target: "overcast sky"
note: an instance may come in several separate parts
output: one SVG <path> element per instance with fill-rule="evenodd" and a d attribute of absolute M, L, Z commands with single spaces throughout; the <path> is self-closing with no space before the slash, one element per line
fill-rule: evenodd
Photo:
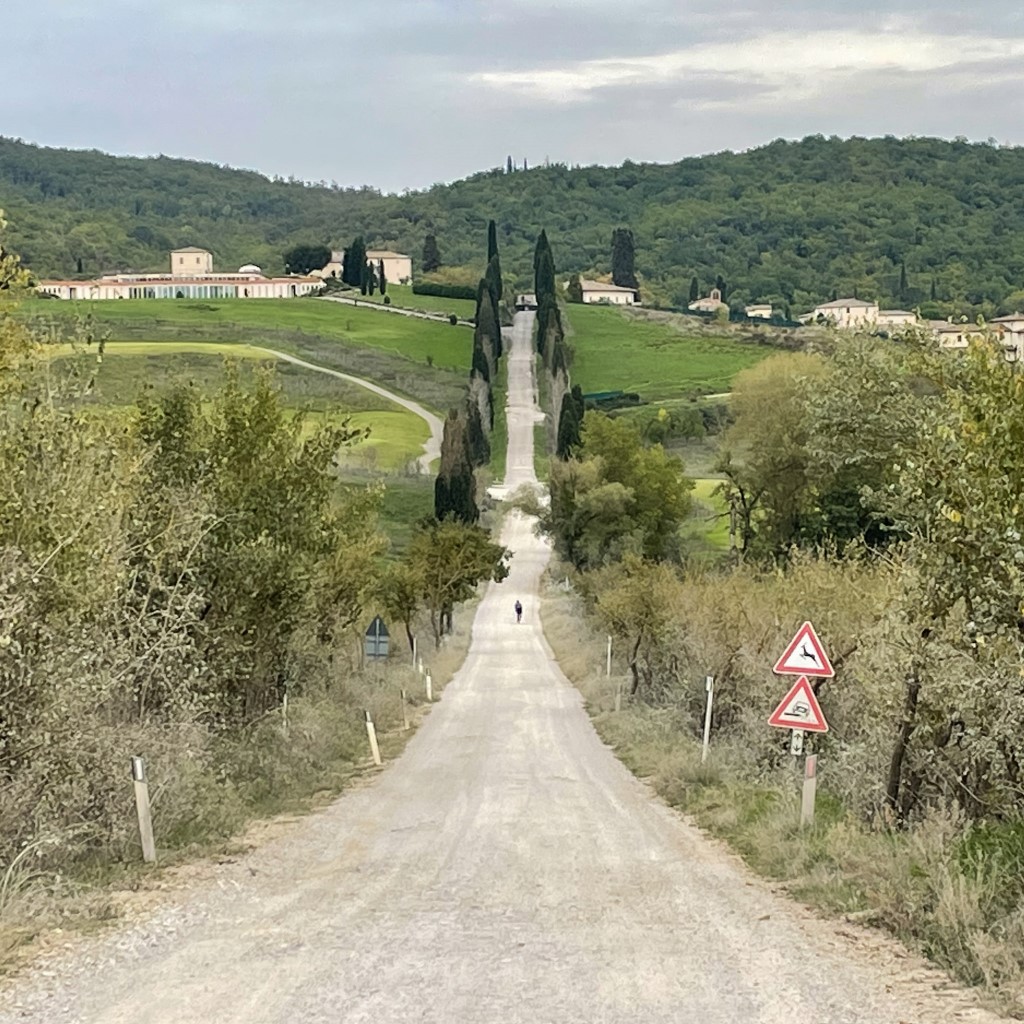
<path fill-rule="evenodd" d="M 680 0 L 339 0 L 329 4 L 290 0 L 34 0 L 30 4 L 7 1 L 0 12 L 0 134 L 43 144 L 139 155 L 166 153 L 301 178 L 400 190 L 453 179 L 515 160 L 616 164 L 624 160 L 669 162 L 686 156 L 818 133 L 842 135 L 935 135 L 1024 144 L 1024 6 L 1017 0 L 932 0 L 878 5 L 876 0 L 719 0 L 715 3 Z"/>

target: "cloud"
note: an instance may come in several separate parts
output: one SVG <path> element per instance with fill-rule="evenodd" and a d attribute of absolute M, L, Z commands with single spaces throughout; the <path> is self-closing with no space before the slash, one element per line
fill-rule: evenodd
<path fill-rule="evenodd" d="M 726 43 L 703 43 L 655 55 L 575 61 L 562 66 L 522 70 L 481 72 L 470 75 L 470 81 L 534 103 L 580 104 L 599 98 L 604 91 L 690 85 L 695 82 L 747 84 L 760 103 L 803 102 L 839 88 L 843 80 L 878 74 L 928 75 L 957 73 L 960 87 L 985 84 L 991 75 L 1020 77 L 1009 63 L 1024 56 L 1024 38 L 952 37 L 934 34 L 913 34 L 894 18 L 883 32 L 829 30 L 801 34 L 774 32 Z M 733 99 L 711 103 L 746 102 L 742 92 Z"/>

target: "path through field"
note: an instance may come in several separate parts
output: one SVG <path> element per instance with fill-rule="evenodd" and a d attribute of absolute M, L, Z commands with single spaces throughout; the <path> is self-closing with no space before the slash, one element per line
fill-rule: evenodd
<path fill-rule="evenodd" d="M 511 576 L 490 588 L 477 613 L 468 660 L 399 759 L 373 780 L 238 861 L 216 869 L 215 880 L 182 893 L 145 921 L 92 940 L 19 980 L 0 1001 L 0 1024 L 518 1024 L 792 1024 L 928 1024 L 956 1020 L 987 1020 L 960 995 L 932 989 L 939 978 L 881 939 L 867 952 L 848 928 L 816 920 L 763 885 L 651 796 L 597 739 L 575 690 L 560 675 L 539 627 L 537 594 L 549 552 L 528 521 L 512 515 L 502 538 L 515 551 Z M 511 357 L 509 486 L 532 481 L 531 314 L 518 316 Z M 525 604 L 524 622 L 517 627 L 512 606 L 517 597 Z"/>

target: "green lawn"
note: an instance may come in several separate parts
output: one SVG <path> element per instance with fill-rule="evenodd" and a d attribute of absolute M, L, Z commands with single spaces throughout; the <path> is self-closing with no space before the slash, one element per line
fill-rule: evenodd
<path fill-rule="evenodd" d="M 473 339 L 466 327 L 394 315 L 317 299 L 248 300 L 242 299 L 199 301 L 169 299 L 66 303 L 46 303 L 43 313 L 61 315 L 90 314 L 117 339 L 119 328 L 153 324 L 162 328 L 160 336 L 169 328 L 181 331 L 186 338 L 202 340 L 222 340 L 225 328 L 232 329 L 232 340 L 256 341 L 261 330 L 286 330 L 343 342 L 353 347 L 379 349 L 419 363 L 430 361 L 438 367 L 469 372 Z"/>
<path fill-rule="evenodd" d="M 275 382 L 281 389 L 283 406 L 291 413 L 304 415 L 308 432 L 318 425 L 348 420 L 353 428 L 370 428 L 370 438 L 339 453 L 342 466 L 393 473 L 401 470 L 422 454 L 422 446 L 430 434 L 427 425 L 420 417 L 359 386 L 285 362 L 279 362 L 249 346 L 179 342 L 109 342 L 101 362 L 93 351 L 74 357 L 64 348 L 56 353 L 60 364 L 77 357 L 81 373 L 94 382 L 82 403 L 90 408 L 120 412 L 128 411 L 147 387 L 158 393 L 178 383 L 189 382 L 208 395 L 223 384 L 225 359 L 237 360 L 244 380 L 252 377 L 261 364 L 274 374 Z"/>
<path fill-rule="evenodd" d="M 454 299 L 435 296 L 414 294 L 411 285 L 397 285 L 388 283 L 386 293 L 391 300 L 391 305 L 401 308 L 448 315 L 453 313 L 461 319 L 472 319 L 475 315 L 475 301 L 464 299 Z M 381 305 L 385 299 L 378 293 L 372 296 L 362 296 L 357 291 L 338 293 L 348 297 Z"/>
<path fill-rule="evenodd" d="M 729 338 L 683 333 L 669 324 L 640 322 L 615 308 L 572 305 L 565 311 L 572 330 L 569 341 L 575 351 L 571 371 L 573 382 L 580 385 L 585 393 L 615 390 L 638 393 L 646 401 L 677 398 L 692 394 L 708 394 L 728 391 L 735 373 L 758 362 L 770 353 L 770 349 L 740 343 Z"/>

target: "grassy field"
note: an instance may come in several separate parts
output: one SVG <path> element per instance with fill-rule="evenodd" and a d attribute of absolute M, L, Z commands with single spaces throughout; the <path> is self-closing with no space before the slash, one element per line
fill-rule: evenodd
<path fill-rule="evenodd" d="M 341 453 L 341 465 L 391 473 L 402 470 L 422 453 L 422 446 L 429 434 L 426 423 L 416 415 L 359 386 L 273 359 L 251 346 L 189 342 L 109 342 L 101 362 L 90 352 L 74 358 L 66 350 L 58 351 L 62 363 L 77 357 L 81 371 L 95 382 L 82 402 L 90 407 L 118 410 L 130 408 L 145 390 L 163 391 L 181 382 L 189 382 L 205 393 L 211 393 L 223 383 L 225 359 L 237 360 L 244 380 L 265 366 L 273 374 L 287 411 L 304 415 L 307 432 L 319 425 L 348 419 L 352 427 L 370 429 L 369 439 Z"/>
<path fill-rule="evenodd" d="M 228 300 L 202 303 L 179 300 L 146 300 L 87 303 L 38 302 L 25 305 L 23 315 L 40 320 L 78 320 L 81 326 L 117 341 L 252 344 L 284 351 L 324 366 L 372 380 L 437 410 L 445 410 L 461 401 L 471 356 L 471 334 L 466 328 L 398 316 L 316 300 Z"/>
<path fill-rule="evenodd" d="M 435 296 L 413 294 L 412 285 L 398 285 L 388 283 L 386 294 L 391 300 L 391 305 L 401 308 L 448 315 L 453 313 L 461 319 L 472 319 L 475 314 L 475 301 L 466 299 L 454 299 Z M 379 294 L 363 296 L 356 292 L 346 292 L 341 294 L 363 301 L 379 304 L 383 303 L 384 297 Z"/>
<path fill-rule="evenodd" d="M 572 378 L 586 393 L 614 390 L 638 393 L 647 401 L 729 391 L 735 373 L 758 362 L 771 352 L 770 348 L 741 343 L 728 337 L 703 334 L 687 335 L 668 323 L 650 323 L 634 319 L 620 310 L 608 307 L 573 305 L 567 309 L 567 319 L 572 328 L 569 341 L 574 350 Z"/>

